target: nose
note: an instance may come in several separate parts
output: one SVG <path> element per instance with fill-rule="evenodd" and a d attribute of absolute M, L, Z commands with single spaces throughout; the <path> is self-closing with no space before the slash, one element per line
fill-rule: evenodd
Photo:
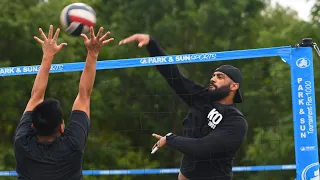
<path fill-rule="evenodd" d="M 215 83 L 216 81 L 215 82 L 215 77 L 212 77 L 210 80 L 211 83 Z"/>

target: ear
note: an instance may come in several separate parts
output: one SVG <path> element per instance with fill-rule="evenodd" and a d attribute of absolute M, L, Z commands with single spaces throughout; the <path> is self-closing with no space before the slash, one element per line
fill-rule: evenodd
<path fill-rule="evenodd" d="M 34 129 L 34 125 L 32 124 L 31 123 L 31 128 Z"/>
<path fill-rule="evenodd" d="M 239 83 L 232 83 L 230 87 L 230 90 L 235 91 L 239 88 Z"/>
<path fill-rule="evenodd" d="M 63 122 L 60 126 L 60 133 L 64 133 L 65 125 Z"/>

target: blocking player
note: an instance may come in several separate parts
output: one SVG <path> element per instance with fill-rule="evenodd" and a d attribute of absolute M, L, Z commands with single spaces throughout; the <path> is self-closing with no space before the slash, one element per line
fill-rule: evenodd
<path fill-rule="evenodd" d="M 55 55 L 62 50 L 66 43 L 57 44 L 60 29 L 58 28 L 53 36 L 53 25 L 50 26 L 47 38 L 40 27 L 39 29 L 42 39 L 34 37 L 37 42 L 41 44 L 43 53 L 41 64 L 33 85 L 30 98 L 18 125 L 16 131 L 14 146 L 14 151 L 16 162 L 16 171 L 18 175 L 18 179 L 50 180 L 59 179 L 77 180 L 82 179 L 82 162 L 88 135 L 90 124 L 90 98 L 96 74 L 96 63 L 100 50 L 114 38 L 106 39 L 111 32 L 103 33 L 103 28 L 100 28 L 96 36 L 91 26 L 90 31 L 90 38 L 82 34 L 87 51 L 86 63 L 80 79 L 79 90 L 72 108 L 69 125 L 65 128 L 65 123 L 63 117 L 63 112 L 59 100 L 51 98 L 45 99 L 45 93 L 48 82 L 50 68 Z"/>

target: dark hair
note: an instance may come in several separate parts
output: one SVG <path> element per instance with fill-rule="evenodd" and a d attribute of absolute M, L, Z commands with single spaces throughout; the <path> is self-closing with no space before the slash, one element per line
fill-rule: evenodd
<path fill-rule="evenodd" d="M 62 124 L 63 120 L 63 115 L 62 108 L 61 108 L 59 100 L 54 99 L 52 98 L 48 98 L 39 104 L 34 108 L 31 117 L 32 115 L 32 122 L 34 126 L 37 135 L 44 136 L 49 136 L 53 135 L 58 132 L 61 124 Z"/>

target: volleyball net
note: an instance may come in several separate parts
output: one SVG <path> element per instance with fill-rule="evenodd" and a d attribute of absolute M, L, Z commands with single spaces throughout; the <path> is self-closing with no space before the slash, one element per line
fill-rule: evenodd
<path fill-rule="evenodd" d="M 314 81 L 313 60 L 312 47 L 314 44 L 305 44 L 301 43 L 294 47 L 288 46 L 254 49 L 204 53 L 176 55 L 152 57 L 124 59 L 110 60 L 102 60 L 97 62 L 97 70 L 127 68 L 136 68 L 149 66 L 173 64 L 201 63 L 206 62 L 234 60 L 242 60 L 254 58 L 275 57 L 280 57 L 284 62 L 290 66 L 291 81 L 292 109 L 293 119 L 295 155 L 295 164 L 262 166 L 241 166 L 232 168 L 235 172 L 252 171 L 285 170 L 296 170 L 296 180 L 309 180 L 313 178 L 319 177 L 318 144 L 317 140 L 316 117 L 316 111 Z M 130 169 L 108 170 L 84 170 L 83 175 L 115 175 L 152 174 L 165 174 L 178 173 L 180 169 L 174 168 L 165 169 Z M 17 76 L 33 74 L 37 74 L 40 67 L 39 65 L 33 65 L 31 66 L 21 66 L 0 68 L 0 76 Z M 78 62 L 76 63 L 54 64 L 51 67 L 50 73 L 61 73 L 83 71 L 86 62 Z M 0 176 L 16 176 L 15 171 L 0 171 Z"/>

